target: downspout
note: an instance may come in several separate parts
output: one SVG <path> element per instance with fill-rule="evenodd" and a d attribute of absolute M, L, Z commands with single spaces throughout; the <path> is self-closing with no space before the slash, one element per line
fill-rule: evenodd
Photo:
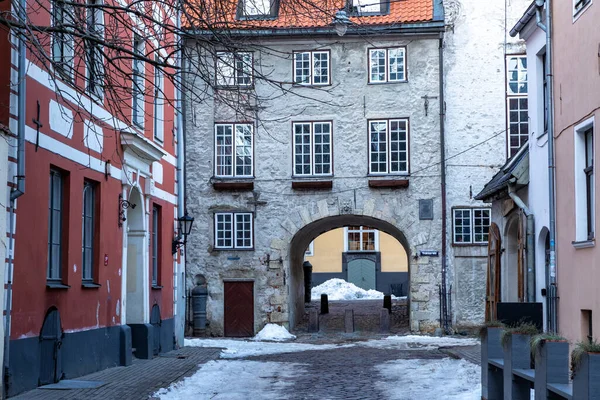
<path fill-rule="evenodd" d="M 446 173 L 445 150 L 445 111 L 444 88 L 444 60 L 443 56 L 444 46 L 443 33 L 440 33 L 439 44 L 439 76 L 440 120 L 440 153 L 441 183 L 442 227 L 442 247 L 441 251 L 442 259 L 441 274 L 442 284 L 442 294 L 441 299 L 442 305 L 442 310 L 443 328 L 446 333 L 449 333 L 448 309 L 447 294 L 447 245 L 446 241 L 447 235 L 446 231 L 447 227 L 446 186 Z"/>
<path fill-rule="evenodd" d="M 509 196 L 524 213 L 527 219 L 526 232 L 526 265 L 527 271 L 526 278 L 527 296 L 527 302 L 535 302 L 535 228 L 534 215 L 521 199 L 516 193 L 514 184 L 509 184 L 508 191 Z"/>
<path fill-rule="evenodd" d="M 7 377 L 9 365 L 9 359 L 11 323 L 12 295 L 12 282 L 15 245 L 14 240 L 14 233 L 16 228 L 15 213 L 16 200 L 25 193 L 25 124 L 26 102 L 26 49 L 25 36 L 19 32 L 18 53 L 18 105 L 17 138 L 17 172 L 15 177 L 17 181 L 16 187 L 13 187 L 10 194 L 10 212 L 9 219 L 10 226 L 8 264 L 6 280 L 6 302 L 5 307 L 6 313 L 4 339 L 4 358 L 3 362 L 4 372 L 3 378 Z M 23 25 L 26 21 L 26 8 L 27 4 L 26 0 L 20 0 L 19 5 L 16 10 L 17 18 Z M 3 389 L 2 395 L 5 399 L 7 389 L 6 385 L 2 385 Z"/>

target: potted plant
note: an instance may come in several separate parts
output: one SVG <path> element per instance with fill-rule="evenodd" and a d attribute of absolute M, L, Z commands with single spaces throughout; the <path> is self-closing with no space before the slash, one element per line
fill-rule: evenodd
<path fill-rule="evenodd" d="M 563 337 L 554 333 L 542 333 L 532 337 L 530 342 L 531 348 L 531 353 L 534 359 L 535 371 L 535 379 L 534 383 L 535 393 L 535 400 L 546 400 L 547 384 L 569 384 L 568 364 L 569 342 Z"/>
<path fill-rule="evenodd" d="M 517 369 L 531 369 L 530 343 L 531 337 L 539 333 L 538 327 L 531 323 L 520 323 L 518 325 L 504 329 L 501 334 L 501 341 L 504 352 L 503 377 L 504 394 L 509 394 L 509 398 L 516 398 L 520 399 L 529 398 L 530 394 L 530 389 L 529 382 L 513 379 L 513 371 Z"/>
<path fill-rule="evenodd" d="M 588 341 L 577 342 L 571 354 L 571 365 L 573 381 L 573 399 L 600 399 L 600 344 L 592 338 Z"/>

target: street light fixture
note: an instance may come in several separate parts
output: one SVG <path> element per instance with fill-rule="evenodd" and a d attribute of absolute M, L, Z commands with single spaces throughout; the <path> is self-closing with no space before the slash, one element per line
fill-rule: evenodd
<path fill-rule="evenodd" d="M 332 22 L 338 36 L 344 36 L 351 22 L 345 10 L 338 10 L 335 15 Z"/>
<path fill-rule="evenodd" d="M 192 226 L 194 221 L 194 218 L 188 215 L 187 210 L 186 209 L 185 215 L 178 218 L 178 233 L 177 237 L 173 240 L 172 247 L 172 254 L 176 254 L 178 248 L 186 244 L 188 235 L 191 233 Z"/>

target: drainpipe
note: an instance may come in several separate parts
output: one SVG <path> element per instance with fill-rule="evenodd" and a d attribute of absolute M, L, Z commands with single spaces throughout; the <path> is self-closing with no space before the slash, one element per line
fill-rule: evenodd
<path fill-rule="evenodd" d="M 443 33 L 440 33 L 439 44 L 439 76 L 440 120 L 440 149 L 441 187 L 442 223 L 442 267 L 441 276 L 442 294 L 441 298 L 442 304 L 442 309 L 443 329 L 449 334 L 448 308 L 447 295 L 447 248 L 446 239 L 447 235 L 446 231 L 447 227 L 446 187 L 446 173 L 445 150 L 445 111 L 444 88 L 444 68 L 443 56 L 444 46 Z"/>
<path fill-rule="evenodd" d="M 15 212 L 16 200 L 25 193 L 25 124 L 26 102 L 26 51 L 25 36 L 19 32 L 18 53 L 18 96 L 17 147 L 17 175 L 16 173 L 17 185 L 11 190 L 10 197 L 10 208 L 9 219 L 10 227 L 9 246 L 6 293 L 6 302 L 5 307 L 6 313 L 4 339 L 4 358 L 3 362 L 4 372 L 3 378 L 8 375 L 11 325 L 12 293 L 12 282 L 15 242 L 14 244 L 15 220 Z M 21 23 L 25 23 L 26 19 L 26 0 L 20 0 L 19 5 L 16 9 L 17 18 Z M 3 389 L 3 398 L 6 398 L 6 385 L 2 385 Z"/>
<path fill-rule="evenodd" d="M 508 193 L 510 197 L 515 203 L 524 213 L 527 219 L 526 232 L 526 251 L 527 249 L 526 262 L 527 272 L 526 276 L 527 302 L 535 302 L 535 234 L 534 215 L 521 199 L 516 193 L 514 184 L 509 184 L 508 189 Z"/>

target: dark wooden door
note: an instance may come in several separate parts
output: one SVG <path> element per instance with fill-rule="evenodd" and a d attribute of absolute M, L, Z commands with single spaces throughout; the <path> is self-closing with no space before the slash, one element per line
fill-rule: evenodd
<path fill-rule="evenodd" d="M 489 228 L 488 249 L 487 281 L 486 294 L 486 300 L 485 321 L 489 322 L 497 320 L 497 305 L 500 301 L 501 257 L 501 237 L 499 229 L 496 223 L 492 223 Z"/>
<path fill-rule="evenodd" d="M 224 335 L 230 337 L 247 337 L 254 336 L 254 309 L 253 286 L 253 282 L 224 282 Z"/>
<path fill-rule="evenodd" d="M 61 361 L 62 329 L 61 330 L 60 316 L 58 310 L 54 308 L 49 311 L 44 321 L 41 332 L 40 339 L 40 365 L 39 386 L 58 382 L 61 378 L 62 374 Z"/>
<path fill-rule="evenodd" d="M 161 323 L 160 310 L 159 306 L 155 304 L 152 309 L 151 312 L 150 324 L 153 326 L 153 354 L 158 355 L 161 350 L 160 344 L 161 328 Z"/>

